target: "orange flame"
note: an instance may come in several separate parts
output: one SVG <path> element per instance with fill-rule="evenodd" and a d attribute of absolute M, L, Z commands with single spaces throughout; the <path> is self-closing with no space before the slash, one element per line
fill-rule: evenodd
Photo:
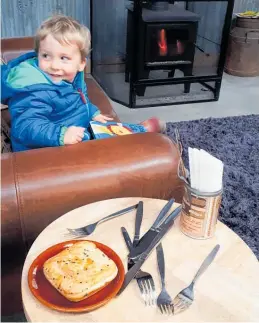
<path fill-rule="evenodd" d="M 167 42 L 165 29 L 161 29 L 159 33 L 159 42 L 158 40 L 159 52 L 160 56 L 164 56 L 167 55 L 168 50 L 167 46 Z"/>

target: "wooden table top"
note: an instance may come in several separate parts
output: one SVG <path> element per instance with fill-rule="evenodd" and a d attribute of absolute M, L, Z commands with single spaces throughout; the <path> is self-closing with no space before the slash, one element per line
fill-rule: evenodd
<path fill-rule="evenodd" d="M 49 309 L 40 303 L 30 292 L 27 281 L 27 276 L 29 268 L 34 259 L 43 251 L 50 246 L 63 241 L 69 240 L 64 234 L 67 228 L 74 228 L 89 224 L 113 212 L 137 203 L 141 200 L 144 202 L 144 214 L 141 230 L 142 234 L 148 230 L 166 201 L 157 199 L 139 198 L 120 198 L 93 203 L 68 212 L 52 223 L 38 236 L 27 255 L 22 274 L 22 295 L 25 314 L 28 320 L 34 322 L 52 321 L 61 322 L 137 322 L 164 322 L 259 322 L 259 263 L 254 254 L 238 235 L 218 221 L 215 236 L 207 240 L 195 240 L 184 235 L 179 229 L 179 218 L 163 240 L 163 246 L 165 258 L 165 265 L 166 287 L 172 298 L 190 283 L 194 275 L 204 259 L 216 244 L 220 244 L 220 249 L 215 259 L 211 265 L 198 281 L 195 286 L 195 301 L 187 311 L 175 316 L 161 315 L 157 307 L 146 307 L 141 297 L 137 284 L 134 280 L 121 295 L 113 299 L 101 308 L 89 313 L 64 313 Z M 121 232 L 121 227 L 125 226 L 132 238 L 133 236 L 136 210 L 115 219 L 101 224 L 89 238 L 107 245 L 115 251 L 121 258 L 127 272 L 127 250 Z M 157 295 L 161 292 L 161 288 L 156 259 L 156 252 L 153 252 L 141 269 L 151 273 L 155 282 Z"/>

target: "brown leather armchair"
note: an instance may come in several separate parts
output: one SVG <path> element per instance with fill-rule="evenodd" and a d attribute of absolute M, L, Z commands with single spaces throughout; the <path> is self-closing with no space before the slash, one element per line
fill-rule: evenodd
<path fill-rule="evenodd" d="M 177 175 L 177 169 L 179 157 L 176 147 L 170 139 L 164 135 L 153 133 L 145 133 L 80 143 L 76 145 L 37 149 L 23 152 L 2 154 L 2 179 L 1 183 L 2 193 L 2 223 L 1 228 L 2 250 L 2 313 L 7 314 L 16 312 L 22 309 L 21 304 L 20 281 L 22 266 L 27 252 L 30 246 L 39 233 L 50 223 L 63 214 L 73 209 L 95 201 L 120 197 L 135 196 L 168 199 L 174 196 L 177 201 L 181 201 L 183 187 Z M 7 61 L 33 48 L 32 38 L 2 39 L 2 57 Z M 92 79 L 87 79 L 88 90 L 91 101 L 98 106 L 103 113 L 118 119 L 105 94 Z"/>

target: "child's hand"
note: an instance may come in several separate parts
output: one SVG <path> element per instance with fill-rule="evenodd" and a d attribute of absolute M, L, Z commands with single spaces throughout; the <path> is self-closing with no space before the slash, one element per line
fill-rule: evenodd
<path fill-rule="evenodd" d="M 107 123 L 105 122 L 109 121 L 113 120 L 113 118 L 105 116 L 106 115 L 100 114 L 93 118 L 94 121 L 97 121 L 103 123 Z"/>
<path fill-rule="evenodd" d="M 84 134 L 85 128 L 81 127 L 71 126 L 70 128 L 69 126 L 65 133 L 64 138 L 64 144 L 66 145 L 75 144 L 81 142 L 84 136 Z"/>

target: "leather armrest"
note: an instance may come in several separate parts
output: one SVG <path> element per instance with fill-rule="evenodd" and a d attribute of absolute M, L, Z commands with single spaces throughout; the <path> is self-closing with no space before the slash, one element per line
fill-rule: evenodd
<path fill-rule="evenodd" d="M 23 152 L 6 154 L 2 160 L 2 248 L 9 244 L 20 245 L 22 239 L 27 248 L 47 225 L 63 214 L 77 207 L 100 200 L 121 197 L 137 196 L 166 199 L 174 196 L 180 203 L 183 191 L 182 184 L 177 175 L 177 168 L 179 160 L 177 149 L 168 137 L 154 133 L 145 133 L 91 141 L 69 146 L 38 149 Z"/>

